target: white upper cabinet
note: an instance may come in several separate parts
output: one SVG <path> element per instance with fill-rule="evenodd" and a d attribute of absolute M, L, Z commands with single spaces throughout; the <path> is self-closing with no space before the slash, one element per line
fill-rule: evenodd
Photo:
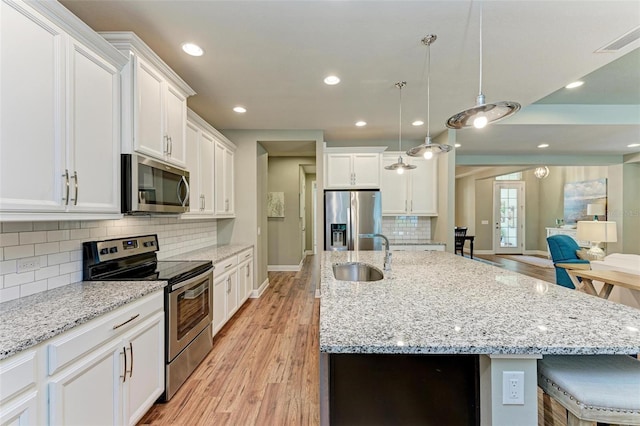
<path fill-rule="evenodd" d="M 210 133 L 212 128 L 198 116 L 189 109 L 188 114 L 186 137 L 186 161 L 187 169 L 190 174 L 190 212 L 182 215 L 183 218 L 195 217 L 193 218 L 214 217 L 214 186 L 215 144 L 214 138 Z"/>
<path fill-rule="evenodd" d="M 406 171 L 402 174 L 382 168 L 383 175 L 381 180 L 382 206 L 383 215 L 437 216 L 437 159 L 427 160 L 423 158 L 407 157 L 403 154 L 403 161 L 408 164 L 416 165 L 416 169 Z M 397 162 L 400 152 L 383 153 L 383 167 Z"/>
<path fill-rule="evenodd" d="M 376 189 L 380 187 L 381 153 L 385 148 L 372 147 L 374 148 L 325 148 L 325 189 L 354 189 L 371 188 Z"/>
<path fill-rule="evenodd" d="M 234 196 L 234 157 L 235 145 L 230 144 L 221 134 L 216 138 L 215 151 L 215 174 L 214 179 L 215 185 L 214 189 L 215 195 L 215 213 L 217 217 L 235 217 Z"/>
<path fill-rule="evenodd" d="M 0 74 L 2 92 L 0 114 L 0 220 L 57 220 L 91 218 L 114 218 L 120 216 L 119 163 L 120 114 L 119 73 L 127 59 L 57 2 L 28 2 L 4 0 L 0 4 L 0 47 L 1 51 Z"/>
<path fill-rule="evenodd" d="M 133 32 L 104 32 L 100 34 L 129 58 L 130 62 L 122 72 L 122 101 L 123 115 L 122 150 L 126 153 L 138 152 L 175 165 L 182 168 L 186 168 L 186 138 L 187 98 L 196 93 L 141 40 Z"/>

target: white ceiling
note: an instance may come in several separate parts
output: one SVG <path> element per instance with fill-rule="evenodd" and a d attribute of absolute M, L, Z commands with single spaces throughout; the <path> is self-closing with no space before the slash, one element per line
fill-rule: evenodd
<path fill-rule="evenodd" d="M 419 41 L 430 32 L 439 36 L 431 48 L 431 134 L 436 136 L 447 130 L 443 124 L 449 116 L 474 104 L 479 82 L 479 2 L 461 1 L 162 1 L 62 0 L 63 4 L 97 31 L 134 31 L 198 93 L 187 104 L 217 129 L 323 129 L 327 143 L 348 144 L 352 141 L 386 142 L 397 150 L 399 109 L 397 81 L 408 81 L 403 93 L 403 149 L 422 142 L 426 128 L 409 125 L 416 119 L 426 120 L 426 94 L 425 71 L 426 48 Z M 485 1 L 483 5 L 484 26 L 483 89 L 487 102 L 509 100 L 520 102 L 524 109 L 513 117 L 480 131 L 468 130 L 457 131 L 458 155 L 539 155 L 538 142 L 550 143 L 544 155 L 609 154 L 621 155 L 640 151 L 625 146 L 640 139 L 640 40 L 615 53 L 593 53 L 640 25 L 640 1 Z M 179 48 L 184 41 L 195 41 L 206 50 L 201 58 L 188 57 Z M 566 83 L 587 76 L 585 85 L 571 93 L 562 88 Z M 338 86 L 326 86 L 321 80 L 333 72 L 343 80 Z M 241 116 L 231 109 L 240 104 L 249 111 Z M 356 120 L 365 120 L 370 124 L 362 129 L 354 126 Z"/>

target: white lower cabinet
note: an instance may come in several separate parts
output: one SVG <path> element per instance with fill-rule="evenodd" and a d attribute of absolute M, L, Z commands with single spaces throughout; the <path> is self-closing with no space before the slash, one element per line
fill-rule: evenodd
<path fill-rule="evenodd" d="M 253 288 L 253 248 L 243 252 L 238 255 L 238 282 L 240 305 L 249 298 Z"/>
<path fill-rule="evenodd" d="M 75 332 L 73 336 L 49 344 L 49 370 L 55 372 L 48 381 L 49 401 L 49 417 L 51 424 L 78 425 L 110 425 L 119 424 L 134 425 L 154 403 L 164 390 L 164 314 L 162 293 L 154 298 L 135 302 L 135 306 L 116 316 L 111 316 L 94 324 L 89 323 L 90 327 Z M 66 364 L 66 359 L 82 353 L 87 343 L 94 345 L 93 336 L 108 332 L 109 327 L 114 333 L 108 340 L 98 344 L 98 348 Z M 57 369 L 58 364 L 65 367 Z"/>
<path fill-rule="evenodd" d="M 253 247 L 224 260 L 214 264 L 213 318 L 212 331 L 214 336 L 224 325 L 238 310 L 247 299 L 253 288 Z"/>
<path fill-rule="evenodd" d="M 158 291 L 42 343 L 35 347 L 0 362 L 0 425 L 135 425 L 164 391 L 165 374 L 164 341 L 164 291 Z"/>

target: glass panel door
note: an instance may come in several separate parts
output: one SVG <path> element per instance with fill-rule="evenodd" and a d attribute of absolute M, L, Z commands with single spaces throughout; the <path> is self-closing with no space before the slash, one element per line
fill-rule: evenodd
<path fill-rule="evenodd" d="M 524 233 L 524 182 L 494 182 L 494 252 L 497 254 L 522 254 L 524 245 L 523 237 Z"/>

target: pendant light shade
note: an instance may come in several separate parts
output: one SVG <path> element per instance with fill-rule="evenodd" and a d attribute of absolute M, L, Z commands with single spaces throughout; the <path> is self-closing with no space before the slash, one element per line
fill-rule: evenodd
<path fill-rule="evenodd" d="M 475 106 L 455 114 L 448 119 L 446 123 L 447 127 L 453 129 L 459 129 L 471 127 L 482 128 L 488 124 L 496 122 L 510 116 L 520 110 L 521 106 L 519 103 L 511 101 L 500 101 L 489 104 L 485 103 L 485 97 L 482 90 L 482 5 L 481 3 L 480 16 L 480 35 L 479 40 L 480 52 L 479 93 L 477 97 Z"/>
<path fill-rule="evenodd" d="M 415 165 L 411 165 L 404 163 L 401 155 L 400 155 L 397 162 L 388 166 L 384 166 L 386 170 L 395 170 L 399 174 L 403 174 L 405 170 L 415 169 L 417 167 Z M 402 88 L 406 85 L 406 81 L 402 81 L 395 84 L 395 85 L 399 90 L 400 105 L 399 110 L 399 151 L 403 150 L 401 149 L 402 128 Z"/>
<path fill-rule="evenodd" d="M 423 44 L 427 46 L 427 135 L 425 139 L 425 143 L 407 150 L 407 155 L 413 157 L 423 157 L 426 159 L 431 159 L 436 154 L 449 152 L 452 148 L 450 145 L 434 143 L 431 141 L 430 128 L 430 45 L 437 40 L 437 36 L 432 33 L 421 40 Z"/>
<path fill-rule="evenodd" d="M 549 168 L 546 166 L 538 166 L 534 171 L 535 178 L 542 179 L 546 178 L 549 174 Z"/>

